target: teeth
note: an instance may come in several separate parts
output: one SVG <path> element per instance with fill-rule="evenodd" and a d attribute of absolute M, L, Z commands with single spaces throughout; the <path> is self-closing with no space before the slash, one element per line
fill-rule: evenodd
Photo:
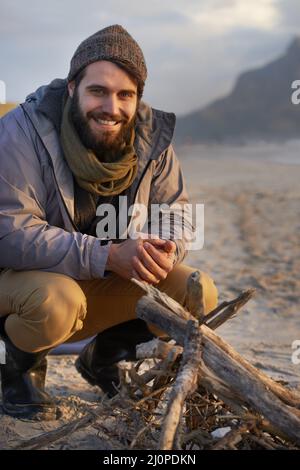
<path fill-rule="evenodd" d="M 115 121 L 110 121 L 106 120 L 96 119 L 97 123 L 106 125 L 110 125 L 112 126 L 116 124 L 118 123 Z"/>

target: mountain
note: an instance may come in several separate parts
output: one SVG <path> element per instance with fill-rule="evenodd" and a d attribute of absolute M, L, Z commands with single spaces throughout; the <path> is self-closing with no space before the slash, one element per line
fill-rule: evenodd
<path fill-rule="evenodd" d="M 292 90 L 291 85 L 293 81 L 300 80 L 300 37 L 296 37 L 292 42 L 283 56 L 260 68 L 243 73 L 239 76 L 231 93 L 227 96 L 217 100 L 204 108 L 181 117 L 178 116 L 176 129 L 175 140 L 178 144 L 188 143 L 236 141 L 243 142 L 255 139 L 270 140 L 287 140 L 293 138 L 300 137 L 300 105 L 294 105 L 291 101 Z"/>
<path fill-rule="evenodd" d="M 2 104 L 0 103 L 0 117 L 3 116 L 12 109 L 16 107 L 18 105 L 14 103 L 10 103 Z"/>

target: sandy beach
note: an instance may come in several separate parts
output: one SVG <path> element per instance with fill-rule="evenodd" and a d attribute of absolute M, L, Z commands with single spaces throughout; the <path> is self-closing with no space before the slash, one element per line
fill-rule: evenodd
<path fill-rule="evenodd" d="M 296 387 L 300 382 L 300 365 L 294 365 L 291 360 L 292 349 L 291 345 L 293 341 L 300 338 L 299 292 L 300 288 L 300 161 L 300 144 L 296 142 L 280 146 L 270 145 L 257 145 L 250 147 L 208 147 L 200 146 L 189 150 L 185 148 L 186 157 L 181 161 L 190 184 L 191 199 L 196 202 L 205 202 L 205 241 L 203 250 L 188 255 L 187 262 L 209 272 L 215 280 L 220 293 L 220 300 L 228 300 L 247 288 L 256 288 L 256 295 L 243 310 L 240 315 L 217 331 L 255 365 L 277 379 L 281 379 Z M 197 171 L 189 171 L 193 166 Z"/>
<path fill-rule="evenodd" d="M 256 294 L 238 316 L 219 329 L 218 333 L 255 365 L 276 379 L 285 380 L 291 387 L 299 387 L 300 365 L 292 363 L 292 342 L 300 338 L 300 318 L 299 303 L 300 281 L 300 142 L 280 146 L 270 145 L 258 145 L 247 147 L 196 146 L 178 149 L 177 153 L 182 164 L 192 203 L 205 203 L 205 241 L 203 250 L 190 253 L 185 262 L 211 274 L 220 292 L 220 301 L 232 299 L 247 288 L 256 288 Z M 47 378 L 47 389 L 59 398 L 62 410 L 62 417 L 56 422 L 32 423 L 16 419 L 0 414 L 0 449 L 12 448 L 25 439 L 59 427 L 64 424 L 83 415 L 87 406 L 91 407 L 97 404 L 101 396 L 97 389 L 89 386 L 78 374 L 73 365 L 75 356 L 50 356 L 49 361 L 49 372 Z M 60 440 L 46 448 L 57 449 L 114 449 L 114 441 L 108 441 L 99 428 L 90 426 Z M 108 419 L 102 423 L 114 434 L 113 423 Z"/>

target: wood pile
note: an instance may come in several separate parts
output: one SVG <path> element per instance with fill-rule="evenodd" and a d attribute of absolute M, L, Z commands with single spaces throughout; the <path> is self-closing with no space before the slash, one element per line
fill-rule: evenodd
<path fill-rule="evenodd" d="M 181 305 L 151 285 L 134 280 L 146 293 L 137 303 L 137 317 L 158 328 L 163 334 L 158 338 L 137 346 L 138 363 L 120 364 L 121 387 L 118 394 L 111 400 L 105 400 L 95 409 L 89 409 L 82 418 L 60 428 L 19 444 L 17 448 L 39 448 L 46 446 L 83 427 L 95 426 L 105 433 L 105 417 L 115 420 L 116 425 L 111 436 L 114 448 L 127 449 L 195 450 L 202 449 L 300 449 L 300 392 L 289 389 L 254 367 L 217 334 L 214 330 L 232 318 L 251 298 L 255 291 L 249 290 L 244 292 L 234 300 L 220 304 L 215 310 L 204 316 L 200 272 L 196 270 L 188 279 L 185 304 Z M 116 436 L 116 429 L 122 430 L 122 435 Z M 107 435 L 112 431 L 106 430 Z"/>

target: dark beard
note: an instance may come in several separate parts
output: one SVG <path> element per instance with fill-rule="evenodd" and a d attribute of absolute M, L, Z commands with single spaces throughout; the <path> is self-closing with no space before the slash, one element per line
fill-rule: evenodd
<path fill-rule="evenodd" d="M 100 161 L 105 162 L 114 162 L 118 160 L 125 143 L 129 142 L 133 128 L 135 127 L 137 111 L 130 121 L 124 122 L 124 118 L 119 116 L 102 116 L 104 118 L 118 121 L 122 119 L 121 129 L 113 139 L 109 131 L 102 133 L 101 140 L 96 138 L 89 125 L 88 118 L 85 117 L 80 107 L 78 92 L 76 88 L 73 97 L 71 100 L 70 116 L 74 125 L 76 131 L 83 145 L 88 149 L 92 150 Z"/>

